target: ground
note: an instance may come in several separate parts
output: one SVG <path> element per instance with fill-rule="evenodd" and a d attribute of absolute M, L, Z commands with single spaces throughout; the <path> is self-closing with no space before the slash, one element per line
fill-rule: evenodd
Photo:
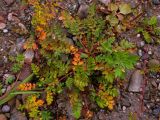
<path fill-rule="evenodd" d="M 148 44 L 144 42 L 143 38 L 133 30 L 130 30 L 120 35 L 121 36 L 136 44 L 136 53 L 140 58 L 135 67 L 136 68 L 128 72 L 127 77 L 123 84 L 123 87 L 119 91 L 119 97 L 118 97 L 115 109 L 112 111 L 108 111 L 104 109 L 101 109 L 96 105 L 86 100 L 87 103 L 91 110 L 93 110 L 93 116 L 92 120 L 134 120 L 135 117 L 138 120 L 156 120 L 160 119 L 160 73 L 150 73 L 142 74 L 135 72 L 138 70 L 143 70 L 147 68 L 149 63 L 154 61 L 153 65 L 154 64 L 160 64 L 160 45 L 153 43 Z M 17 75 L 11 72 L 11 67 L 12 63 L 9 60 L 9 56 L 14 56 L 17 54 L 25 52 L 22 47 L 23 43 L 25 42 L 29 35 L 30 25 L 31 20 L 32 10 L 22 7 L 22 3 L 18 0 L 1 0 L 0 3 L 0 77 L 3 84 L 1 90 L 2 92 L 1 97 L 8 91 L 9 91 L 12 86 L 5 83 L 5 76 L 10 75 L 17 77 Z M 19 96 L 19 95 L 10 101 L 1 106 L 0 107 L 0 120 L 10 119 L 11 120 L 27 120 L 28 115 L 27 117 L 20 112 L 16 110 L 16 106 L 17 106 L 22 102 L 26 95 Z M 70 120 L 74 119 L 70 114 L 70 107 L 68 104 L 65 93 L 58 96 L 53 107 L 48 109 L 52 111 L 54 115 L 54 119 L 57 119 L 57 115 L 66 115 L 69 117 L 66 119 Z M 151 4 L 150 6 L 144 3 L 146 11 L 145 16 L 149 17 L 153 15 L 157 16 L 160 27 L 160 5 L 155 5 Z M 143 83 L 142 84 L 142 91 L 133 92 L 127 89 L 131 84 L 132 79 L 142 79 Z M 82 0 L 80 2 L 80 6 L 76 0 L 70 0 L 63 3 L 68 10 L 69 8 L 71 12 L 77 11 L 74 9 L 79 9 L 81 5 L 84 1 Z M 21 80 L 24 79 L 26 74 L 30 74 L 30 70 L 22 70 Z M 134 1 L 125 0 L 125 2 L 129 2 L 133 6 L 139 3 L 136 0 Z M 24 69 L 28 69 L 27 65 Z M 86 120 L 82 118 L 81 120 Z"/>

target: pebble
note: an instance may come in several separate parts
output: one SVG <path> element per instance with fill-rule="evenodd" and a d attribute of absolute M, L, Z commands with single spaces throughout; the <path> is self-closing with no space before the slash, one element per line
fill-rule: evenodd
<path fill-rule="evenodd" d="M 138 55 L 141 56 L 142 56 L 142 50 L 140 48 L 138 51 Z"/>
<path fill-rule="evenodd" d="M 3 33 L 8 33 L 8 29 L 3 29 Z"/>
<path fill-rule="evenodd" d="M 7 5 L 10 6 L 12 4 L 14 4 L 12 3 L 16 0 L 4 0 Z"/>
<path fill-rule="evenodd" d="M 140 33 L 139 35 L 138 33 L 136 37 L 138 38 L 141 37 Z"/>
<path fill-rule="evenodd" d="M 130 81 L 128 90 L 131 92 L 140 92 L 141 90 L 141 85 L 143 81 L 143 75 L 142 75 L 140 70 L 136 70 L 132 75 Z"/>
<path fill-rule="evenodd" d="M 141 40 L 140 45 L 142 48 L 145 44 L 145 42 L 143 41 L 142 42 Z"/>
<path fill-rule="evenodd" d="M 150 49 L 148 52 L 149 55 L 152 55 L 152 51 Z"/>
<path fill-rule="evenodd" d="M 4 114 L 0 114 L 0 120 L 7 120 L 6 116 Z"/>
<path fill-rule="evenodd" d="M 87 12 L 89 6 L 86 4 L 81 4 L 78 10 L 78 15 L 81 19 L 86 18 L 88 13 Z"/>
<path fill-rule="evenodd" d="M 107 5 L 112 1 L 110 0 L 99 0 L 100 2 L 106 5 Z"/>
<path fill-rule="evenodd" d="M 10 106 L 8 105 L 3 105 L 2 109 L 2 113 L 3 112 L 5 113 L 10 112 Z"/>
<path fill-rule="evenodd" d="M 6 24 L 4 23 L 0 23 L 0 30 L 4 29 L 6 26 Z"/>
<path fill-rule="evenodd" d="M 123 106 L 122 109 L 125 113 L 126 110 L 126 106 Z"/>

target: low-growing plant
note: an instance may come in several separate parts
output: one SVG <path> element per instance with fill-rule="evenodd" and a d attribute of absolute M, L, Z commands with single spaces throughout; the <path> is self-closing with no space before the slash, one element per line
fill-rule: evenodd
<path fill-rule="evenodd" d="M 155 40 L 155 42 L 160 43 L 160 27 L 158 25 L 158 21 L 156 16 L 152 16 L 152 17 L 148 19 L 149 18 L 145 18 L 141 21 L 143 22 L 140 22 L 140 27 L 137 28 L 137 32 L 142 34 L 143 37 L 146 42 L 149 43 L 153 41 L 151 40 Z"/>
<path fill-rule="evenodd" d="M 19 54 L 15 57 L 11 57 L 10 55 L 10 59 L 12 63 L 13 61 L 13 64 L 11 68 L 11 71 L 15 73 L 19 72 L 23 66 L 24 62 L 24 55 L 23 54 Z"/>
<path fill-rule="evenodd" d="M 38 108 L 43 106 L 44 104 L 51 105 L 54 100 L 54 95 L 60 94 L 62 92 L 67 89 L 67 95 L 69 99 L 72 110 L 73 116 L 77 119 L 81 116 L 81 112 L 83 105 L 83 97 L 80 96 L 86 93 L 91 96 L 92 100 L 96 102 L 101 108 L 108 108 L 110 111 L 114 108 L 116 96 L 118 95 L 117 87 L 116 85 L 117 79 L 123 79 L 125 76 L 125 71 L 128 69 L 132 69 L 138 58 L 138 57 L 131 53 L 135 45 L 125 40 L 116 38 L 114 31 L 116 29 L 111 29 L 111 27 L 115 27 L 115 25 L 111 24 L 110 18 L 115 14 L 123 14 L 122 17 L 131 13 L 131 8 L 126 4 L 121 4 L 117 9 L 112 11 L 110 15 L 106 16 L 97 13 L 96 5 L 92 4 L 88 10 L 88 15 L 85 19 L 81 19 L 76 15 L 72 15 L 68 12 L 60 9 L 58 13 L 59 20 L 49 15 L 54 11 L 52 7 L 56 8 L 58 5 L 51 6 L 46 0 L 46 3 L 41 5 L 39 0 L 33 1 L 29 0 L 29 3 L 33 5 L 35 13 L 32 20 L 32 24 L 35 30 L 35 42 L 39 45 L 38 51 L 41 56 L 41 61 L 31 65 L 33 72 L 37 77 L 36 86 L 37 89 L 43 89 L 46 93 L 46 101 L 41 102 L 39 107 L 36 100 L 41 96 L 36 97 L 32 95 L 28 97 L 26 102 L 23 106 L 28 111 L 31 118 L 37 119 L 38 116 L 43 117 L 40 111 Z M 72 37 L 68 38 L 69 34 Z M 117 24 L 122 23 L 118 21 Z M 52 12 L 48 12 L 49 9 Z M 106 32 L 110 31 L 111 33 Z"/>

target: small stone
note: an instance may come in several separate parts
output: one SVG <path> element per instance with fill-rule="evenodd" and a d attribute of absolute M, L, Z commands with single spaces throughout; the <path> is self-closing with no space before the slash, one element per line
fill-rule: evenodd
<path fill-rule="evenodd" d="M 88 13 L 87 14 L 88 8 L 89 6 L 86 4 L 81 4 L 78 10 L 78 15 L 81 19 L 86 18 Z"/>
<path fill-rule="evenodd" d="M 8 29 L 3 29 L 3 33 L 8 33 Z"/>
<path fill-rule="evenodd" d="M 2 113 L 3 112 L 5 113 L 10 112 L 10 106 L 8 105 L 3 105 L 2 109 Z"/>
<path fill-rule="evenodd" d="M 14 3 L 15 0 L 4 0 L 7 5 L 9 6 Z"/>
<path fill-rule="evenodd" d="M 125 113 L 126 110 L 126 106 L 123 106 L 122 109 Z"/>
<path fill-rule="evenodd" d="M 152 51 L 150 49 L 148 52 L 149 55 L 152 55 Z"/>
<path fill-rule="evenodd" d="M 112 1 L 110 0 L 99 0 L 100 2 L 106 5 L 107 5 Z"/>
<path fill-rule="evenodd" d="M 6 116 L 4 114 L 0 114 L 0 120 L 7 120 Z"/>
<path fill-rule="evenodd" d="M 128 90 L 131 92 L 140 92 L 141 90 L 141 85 L 143 81 L 143 76 L 140 70 L 136 70 L 132 75 L 130 81 Z"/>
<path fill-rule="evenodd" d="M 0 21 L 0 30 L 4 29 L 6 26 L 6 24 L 5 23 L 1 23 Z"/>
<path fill-rule="evenodd" d="M 145 44 L 145 42 L 143 41 L 142 42 L 141 40 L 140 45 L 142 48 Z"/>
<path fill-rule="evenodd" d="M 142 50 L 140 48 L 138 51 L 138 55 L 141 56 L 142 56 Z"/>
<path fill-rule="evenodd" d="M 138 38 L 142 35 L 139 34 L 137 34 L 137 38 Z"/>

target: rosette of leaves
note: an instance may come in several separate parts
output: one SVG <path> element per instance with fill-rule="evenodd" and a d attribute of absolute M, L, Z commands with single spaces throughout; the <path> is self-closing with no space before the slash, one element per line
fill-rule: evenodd
<path fill-rule="evenodd" d="M 106 23 L 106 18 L 97 13 L 95 3 L 89 7 L 87 18 L 81 19 L 76 16 L 71 16 L 69 12 L 65 11 L 61 11 L 61 21 L 54 21 L 52 26 L 48 27 L 47 32 L 46 38 L 38 44 L 40 45 L 39 51 L 42 57 L 40 62 L 44 64 L 31 65 L 34 72 L 38 79 L 36 84 L 38 88 L 36 89 L 42 89 L 48 93 L 52 93 L 52 95 L 60 94 L 63 90 L 67 89 L 69 91 L 68 94 L 72 108 L 73 116 L 77 119 L 81 116 L 82 104 L 83 98 L 81 98 L 81 94 L 85 92 L 88 94 L 93 94 L 89 86 L 92 85 L 95 89 L 95 97 L 97 104 L 102 108 L 106 108 L 113 109 L 114 104 L 114 100 L 117 95 L 116 87 L 114 84 L 117 79 L 123 79 L 125 75 L 125 70 L 133 68 L 135 63 L 138 58 L 130 53 L 130 49 L 134 48 L 134 45 L 126 40 L 121 40 L 119 43 L 113 35 L 108 35 L 106 32 L 112 27 L 108 27 L 108 23 Z M 70 47 L 76 48 L 76 52 L 81 56 L 76 59 L 81 60 L 81 64 L 74 65 L 72 62 L 75 58 L 76 54 L 71 52 Z M 75 38 L 74 45 L 71 45 L 66 42 L 67 36 L 69 34 Z M 122 12 L 120 13 L 125 15 L 131 13 L 123 10 L 129 6 L 125 5 L 121 8 L 117 8 Z M 49 105 L 53 104 L 51 99 L 55 97 L 50 97 L 47 104 Z M 100 85 L 105 86 L 104 90 L 99 88 Z M 63 32 L 63 28 L 67 30 L 67 32 Z M 64 61 L 64 55 L 67 58 Z M 100 104 L 102 100 L 104 104 Z M 104 94 L 107 97 L 103 97 Z"/>

